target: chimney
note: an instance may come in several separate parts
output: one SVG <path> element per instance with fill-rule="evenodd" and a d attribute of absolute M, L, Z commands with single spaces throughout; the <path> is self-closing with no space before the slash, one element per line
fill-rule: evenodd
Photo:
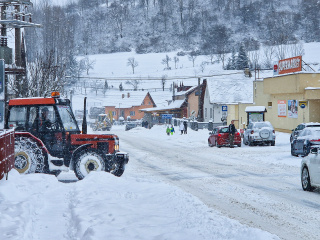
<path fill-rule="evenodd" d="M 124 98 L 125 94 L 122 94 L 122 98 Z"/>
<path fill-rule="evenodd" d="M 130 98 L 130 93 L 128 92 L 127 94 L 127 98 Z"/>

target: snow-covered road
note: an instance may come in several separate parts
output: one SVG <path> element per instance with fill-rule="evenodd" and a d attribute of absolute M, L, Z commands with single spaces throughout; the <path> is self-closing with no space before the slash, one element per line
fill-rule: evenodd
<path fill-rule="evenodd" d="M 157 126 L 150 130 L 138 128 L 125 132 L 121 127 L 114 127 L 114 132 L 119 135 L 122 150 L 130 153 L 130 162 L 128 166 L 128 171 L 132 171 L 141 176 L 160 178 L 164 181 L 177 186 L 197 197 L 209 207 L 220 211 L 225 215 L 247 225 L 261 229 L 277 235 L 283 239 L 320 239 L 319 219 L 320 211 L 320 192 L 304 192 L 301 187 L 300 178 L 300 158 L 292 157 L 290 151 L 289 134 L 277 133 L 276 147 L 262 146 L 250 147 L 244 145 L 240 148 L 210 148 L 207 144 L 208 130 L 201 130 L 197 132 L 190 130 L 186 136 L 176 133 L 172 136 L 165 135 L 165 126 Z"/>
<path fill-rule="evenodd" d="M 8 182 L 4 178 L 0 182 L 0 239 L 17 240 L 49 240 L 53 239 L 76 240 L 126 239 L 135 240 L 165 239 L 176 240 L 203 240 L 220 239 L 239 240 L 294 239 L 320 239 L 319 219 L 320 203 L 320 191 L 304 192 L 301 187 L 299 170 L 301 159 L 290 156 L 289 134 L 277 133 L 276 146 L 229 148 L 211 148 L 207 146 L 208 130 L 188 131 L 187 136 L 176 133 L 171 136 L 166 135 L 164 126 L 154 126 L 151 130 L 139 127 L 125 132 L 124 126 L 113 126 L 111 132 L 120 136 L 120 150 L 129 152 L 130 160 L 123 176 L 119 178 L 104 172 L 92 172 L 83 181 L 75 181 L 74 172 L 61 173 L 57 179 L 54 175 L 38 174 L 21 175 L 15 170 L 10 171 Z M 67 184 L 62 181 L 71 181 Z"/>

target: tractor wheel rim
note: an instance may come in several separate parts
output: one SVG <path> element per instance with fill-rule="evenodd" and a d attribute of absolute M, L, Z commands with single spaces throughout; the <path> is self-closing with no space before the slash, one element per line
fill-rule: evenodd
<path fill-rule="evenodd" d="M 15 154 L 15 162 L 14 166 L 16 170 L 20 173 L 24 173 L 29 167 L 30 163 L 29 160 L 29 156 L 24 152 L 17 152 L 19 153 Z"/>
<path fill-rule="evenodd" d="M 87 172 L 88 173 L 92 171 L 96 171 L 99 167 L 99 164 L 94 160 L 88 160 L 85 164 L 85 168 Z"/>

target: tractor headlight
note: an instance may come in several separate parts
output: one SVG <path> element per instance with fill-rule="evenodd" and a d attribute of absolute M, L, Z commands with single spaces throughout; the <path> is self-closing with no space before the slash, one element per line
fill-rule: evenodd
<path fill-rule="evenodd" d="M 119 151 L 119 145 L 120 144 L 116 143 L 114 149 L 116 150 L 114 151 Z"/>

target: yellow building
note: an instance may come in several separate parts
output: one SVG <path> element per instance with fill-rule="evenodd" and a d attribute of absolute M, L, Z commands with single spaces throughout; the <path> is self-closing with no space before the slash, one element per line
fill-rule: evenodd
<path fill-rule="evenodd" d="M 270 121 L 276 130 L 280 131 L 289 132 L 302 122 L 320 122 L 320 73 L 311 73 L 299 72 L 296 73 L 264 78 L 263 81 L 254 81 L 253 94 L 253 104 L 241 104 L 228 106 L 229 110 L 228 115 L 228 124 L 232 120 L 238 120 L 240 124 L 236 127 L 242 128 L 248 124 L 247 119 L 247 114 L 245 110 L 247 106 L 265 106 L 267 111 L 265 114 L 265 120 Z"/>

